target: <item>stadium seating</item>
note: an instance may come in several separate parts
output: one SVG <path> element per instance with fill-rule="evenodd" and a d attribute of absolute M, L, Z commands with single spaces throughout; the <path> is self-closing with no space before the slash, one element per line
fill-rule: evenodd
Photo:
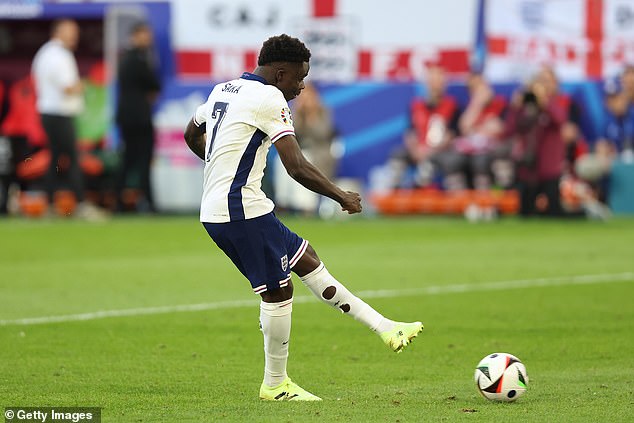
<path fill-rule="evenodd" d="M 385 194 L 376 194 L 371 196 L 371 202 L 380 213 L 388 215 L 417 214 L 463 214 L 470 206 L 474 205 L 482 209 L 493 209 L 502 214 L 516 214 L 519 209 L 519 197 L 517 191 L 496 191 L 480 192 L 469 190 L 453 193 L 436 190 L 422 189 L 418 190 L 398 190 Z"/>

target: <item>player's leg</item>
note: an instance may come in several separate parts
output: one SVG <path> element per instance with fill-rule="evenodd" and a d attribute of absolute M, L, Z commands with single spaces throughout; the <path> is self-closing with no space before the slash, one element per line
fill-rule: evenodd
<path fill-rule="evenodd" d="M 264 340 L 265 364 L 263 384 L 270 387 L 274 387 L 280 385 L 287 377 L 286 369 L 288 356 L 288 346 L 290 338 L 293 291 L 293 287 L 289 280 L 289 285 L 285 287 L 270 291 L 266 291 L 260 294 L 262 298 L 260 305 L 260 327 L 263 334 Z"/>
<path fill-rule="evenodd" d="M 338 281 L 329 273 L 324 264 L 319 258 L 312 246 L 308 245 L 304 254 L 299 260 L 292 270 L 300 277 L 302 281 L 311 291 L 316 296 L 324 302 L 344 313 L 353 317 L 367 326 L 374 331 L 383 331 L 391 329 L 393 322 L 387 319 L 349 291 L 345 286 Z"/>
<path fill-rule="evenodd" d="M 293 286 L 291 280 L 291 269 L 296 260 L 303 254 L 308 243 L 286 228 L 272 213 L 262 217 L 262 239 L 266 240 L 262 251 L 267 260 L 268 281 L 282 280 L 277 288 L 276 283 L 267 283 L 267 290 L 261 293 L 262 299 L 260 316 L 265 348 L 265 375 L 260 391 L 260 398 L 267 400 L 315 401 L 321 399 L 306 391 L 291 381 L 286 372 L 286 365 L 289 353 L 292 305 L 293 297 Z"/>
<path fill-rule="evenodd" d="M 320 398 L 301 388 L 288 377 L 286 369 L 289 352 L 293 291 L 293 285 L 289 279 L 288 285 L 285 287 L 261 293 L 262 301 L 260 305 L 260 324 L 264 339 L 265 364 L 264 379 L 261 385 L 259 394 L 261 399 L 279 401 L 318 401 Z"/>
<path fill-rule="evenodd" d="M 261 296 L 260 311 L 260 325 L 264 340 L 265 366 L 263 382 L 260 389 L 260 398 L 267 400 L 311 401 L 320 399 L 301 388 L 291 381 L 286 372 L 290 337 L 293 291 L 293 286 L 291 282 L 286 241 L 287 233 L 283 232 L 277 220 L 272 214 L 253 219 L 222 224 L 204 223 L 205 228 L 213 240 L 233 262 L 243 275 L 250 281 L 253 291 Z M 292 243 L 294 254 L 303 241 L 299 238 Z"/>
<path fill-rule="evenodd" d="M 386 318 L 362 300 L 354 295 L 342 284 L 330 274 L 312 247 L 308 245 L 305 252 L 297 262 L 292 269 L 315 296 L 327 304 L 337 309 L 343 313 L 351 316 L 379 334 L 386 344 L 395 351 L 399 352 L 424 328 L 420 322 L 408 323 L 396 322 Z"/>
<path fill-rule="evenodd" d="M 264 376 L 259 395 L 261 399 L 277 401 L 318 401 L 320 398 L 306 391 L 297 385 L 288 377 L 286 369 L 289 352 L 289 348 L 293 294 L 293 287 L 290 280 L 286 287 L 264 292 L 261 294 L 262 300 L 260 307 L 260 325 L 264 340 L 265 364 Z"/>

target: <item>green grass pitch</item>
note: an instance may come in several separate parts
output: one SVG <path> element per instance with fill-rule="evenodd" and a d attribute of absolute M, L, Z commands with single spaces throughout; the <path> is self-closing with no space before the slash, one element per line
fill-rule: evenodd
<path fill-rule="evenodd" d="M 200 422 L 223 421 L 276 422 L 352 422 L 489 421 L 510 422 L 631 421 L 634 415 L 634 220 L 617 219 L 607 223 L 503 219 L 494 223 L 473 225 L 457 219 L 355 219 L 333 222 L 285 218 L 285 223 L 310 241 L 333 274 L 354 292 L 366 291 L 369 303 L 393 320 L 422 320 L 427 328 L 403 354 L 394 354 L 372 333 L 353 320 L 307 297 L 310 293 L 294 278 L 298 300 L 294 307 L 289 373 L 297 383 L 325 399 L 320 403 L 263 403 L 257 398 L 263 364 L 257 302 L 247 283 L 207 236 L 194 216 L 150 219 L 116 219 L 100 226 L 74 221 L 37 222 L 13 219 L 0 221 L 0 409 L 7 406 L 102 406 L 104 422 Z M 510 352 L 524 361 L 530 378 L 529 391 L 515 403 L 499 404 L 486 401 L 477 393 L 473 380 L 474 367 L 484 355 L 494 352 Z M 126 316 L 62 322 L 25 322 L 18 319 L 135 309 Z M 207 304 L 197 311 L 178 311 L 169 306 Z"/>

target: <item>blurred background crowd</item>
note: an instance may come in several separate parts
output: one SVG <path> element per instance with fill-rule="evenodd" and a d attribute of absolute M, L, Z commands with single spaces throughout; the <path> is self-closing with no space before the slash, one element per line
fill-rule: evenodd
<path fill-rule="evenodd" d="M 325 174 L 367 194 L 369 208 L 383 214 L 427 213 L 463 214 L 470 219 L 491 219 L 501 214 L 576 216 L 605 219 L 614 214 L 634 213 L 634 0 L 449 0 L 440 5 L 406 0 L 398 7 L 410 13 L 389 14 L 385 5 L 357 0 L 301 0 L 290 5 L 274 0 L 262 7 L 255 1 L 203 0 L 195 2 L 157 1 L 152 2 L 1 0 L 0 9 L 0 213 L 34 216 L 72 216 L 99 221 L 114 213 L 195 212 L 199 204 L 202 166 L 182 142 L 182 130 L 198 104 L 204 101 L 213 84 L 253 70 L 261 41 L 282 31 L 303 38 L 313 53 L 309 82 L 300 97 L 291 103 L 294 125 L 302 150 Z M 272 151 L 264 188 L 281 211 L 326 217 L 337 215 L 336 205 L 302 188 L 288 177 Z"/>
<path fill-rule="evenodd" d="M 610 190 L 610 179 L 615 163 L 632 164 L 633 157 L 631 129 L 634 122 L 634 66 L 626 66 L 618 76 L 605 82 L 604 95 L 604 128 L 596 139 L 587 139 L 581 129 L 582 106 L 572 96 L 562 91 L 555 69 L 546 64 L 507 97 L 498 94 L 482 74 L 472 72 L 465 81 L 468 91 L 466 102 L 462 105 L 447 91 L 445 72 L 441 66 L 429 64 L 424 84 L 428 95 L 412 100 L 409 127 L 403 137 L 404 145 L 391 156 L 382 175 L 389 189 L 408 188 L 430 188 L 441 189 L 451 194 L 469 189 L 484 192 L 492 189 L 517 190 L 519 197 L 519 213 L 524 216 L 539 214 L 555 216 L 584 214 L 594 218 L 605 219 L 611 214 L 606 204 Z"/>

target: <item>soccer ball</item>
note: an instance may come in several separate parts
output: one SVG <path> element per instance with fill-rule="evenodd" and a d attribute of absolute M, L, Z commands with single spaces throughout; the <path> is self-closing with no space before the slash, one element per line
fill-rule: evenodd
<path fill-rule="evenodd" d="M 528 378 L 525 366 L 517 357 L 507 353 L 495 353 L 486 356 L 478 363 L 474 376 L 477 388 L 482 395 L 489 400 L 498 401 L 510 402 L 515 400 L 525 392 L 528 384 Z"/>

